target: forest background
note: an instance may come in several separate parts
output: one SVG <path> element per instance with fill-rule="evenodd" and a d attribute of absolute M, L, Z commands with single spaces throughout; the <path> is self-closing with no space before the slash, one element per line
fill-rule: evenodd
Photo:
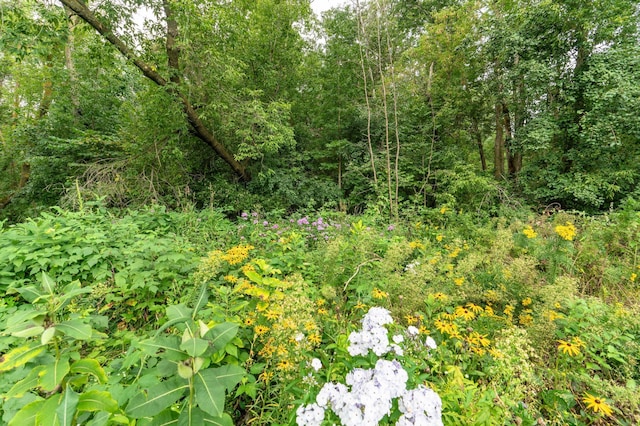
<path fill-rule="evenodd" d="M 349 380 L 353 371 L 375 372 L 385 362 L 401 362 L 406 396 L 434 389 L 439 402 L 420 405 L 413 412 L 459 425 L 639 424 L 640 336 L 640 4 L 630 0 L 352 0 L 317 17 L 308 0 L 0 0 L 0 293 L 0 417 L 8 425 L 209 424 L 312 424 L 321 385 Z M 382 333 L 392 333 L 384 351 L 370 352 L 353 346 L 362 320 L 388 308 Z M 403 403 L 364 398 L 358 406 L 391 407 L 374 424 L 417 424 Z M 365 416 L 360 409 L 332 413 L 325 403 L 326 422 L 349 424 L 343 416 Z M 351 383 L 351 396 L 372 396 Z"/>

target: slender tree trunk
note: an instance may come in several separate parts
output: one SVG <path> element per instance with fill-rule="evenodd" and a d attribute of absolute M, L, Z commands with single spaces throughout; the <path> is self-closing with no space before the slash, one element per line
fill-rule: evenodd
<path fill-rule="evenodd" d="M 393 105 L 394 125 L 395 141 L 396 145 L 394 161 L 395 198 L 395 211 L 391 213 L 397 218 L 398 213 L 399 193 L 399 163 L 401 146 L 399 133 L 398 110 L 398 102 L 396 82 L 395 69 L 392 48 L 388 29 L 388 25 L 386 25 L 385 30 L 387 42 L 387 50 L 391 75 L 391 81 Z"/>
<path fill-rule="evenodd" d="M 223 145 L 217 139 L 202 121 L 184 93 L 180 92 L 179 88 L 174 85 L 169 85 L 166 79 L 159 74 L 153 66 L 139 58 L 107 25 L 100 21 L 81 0 L 60 0 L 63 4 L 71 9 L 82 19 L 90 25 L 113 45 L 142 72 L 144 76 L 148 78 L 171 93 L 181 102 L 188 121 L 197 137 L 203 141 L 221 157 L 243 181 L 251 181 L 251 176 L 244 166 L 234 158 L 233 154 Z"/>
<path fill-rule="evenodd" d="M 496 102 L 495 107 L 495 132 L 494 155 L 494 177 L 499 180 L 503 179 L 504 175 L 504 142 L 503 123 L 504 121 L 502 103 L 500 102 Z"/>
<path fill-rule="evenodd" d="M 52 70 L 53 66 L 53 54 L 48 54 L 45 61 L 45 69 L 47 70 L 43 84 L 43 92 L 37 115 L 38 118 L 42 118 L 47 115 L 52 102 L 53 94 Z"/>
<path fill-rule="evenodd" d="M 473 132 L 475 136 L 479 154 L 481 163 L 482 171 L 486 171 L 487 169 L 486 158 L 483 144 L 483 140 L 481 132 L 479 127 L 478 120 L 475 116 L 473 119 Z"/>
<path fill-rule="evenodd" d="M 73 113 L 76 118 L 81 115 L 80 102 L 78 94 L 78 83 L 77 74 L 73 57 L 74 44 L 75 44 L 74 30 L 78 23 L 78 18 L 72 10 L 65 5 L 64 7 L 68 20 L 68 37 L 64 47 L 65 61 L 65 66 L 69 75 L 70 91 L 70 98 L 73 109 Z"/>

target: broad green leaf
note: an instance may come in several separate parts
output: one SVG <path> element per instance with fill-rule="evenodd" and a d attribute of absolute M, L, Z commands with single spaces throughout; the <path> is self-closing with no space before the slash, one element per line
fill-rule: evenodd
<path fill-rule="evenodd" d="M 111 414 L 107 412 L 97 412 L 86 424 L 86 426 L 106 426 L 109 424 L 109 420 L 111 416 Z M 125 424 L 129 424 L 128 422 Z"/>
<path fill-rule="evenodd" d="M 55 283 L 51 277 L 45 272 L 44 271 L 42 272 L 41 281 L 43 290 L 47 293 L 51 295 L 55 294 L 54 293 Z"/>
<path fill-rule="evenodd" d="M 59 420 L 61 426 L 70 426 L 72 422 L 78 402 L 80 396 L 71 388 L 68 384 L 62 396 L 62 400 L 56 410 Z"/>
<path fill-rule="evenodd" d="M 215 417 L 222 415 L 224 409 L 225 391 L 224 385 L 217 380 L 216 372 L 208 369 L 199 372 L 194 377 L 195 398 L 198 405 L 205 412 Z"/>
<path fill-rule="evenodd" d="M 24 299 L 30 303 L 33 303 L 45 295 L 45 294 L 40 291 L 41 290 L 34 286 L 26 286 L 22 287 L 14 288 Z"/>
<path fill-rule="evenodd" d="M 90 390 L 91 391 L 84 392 L 80 394 L 77 406 L 77 411 L 103 411 L 111 413 L 114 413 L 118 411 L 118 403 L 112 396 L 110 392 L 106 391 Z"/>
<path fill-rule="evenodd" d="M 18 331 L 11 332 L 11 335 L 15 337 L 26 338 L 37 336 L 42 334 L 46 330 L 42 326 L 31 323 L 32 324 L 25 324 L 25 327 Z"/>
<path fill-rule="evenodd" d="M 212 343 L 216 351 L 222 350 L 235 336 L 237 332 L 239 327 L 237 324 L 229 323 L 224 323 L 214 326 L 204 337 L 209 339 Z"/>
<path fill-rule="evenodd" d="M 70 370 L 68 356 L 59 359 L 55 359 L 52 364 L 45 365 L 44 370 L 40 374 L 40 379 L 39 383 L 42 389 L 47 392 L 52 391 L 59 385 Z"/>
<path fill-rule="evenodd" d="M 241 380 L 246 374 L 245 370 L 239 366 L 235 365 L 225 365 L 220 367 L 214 368 L 210 368 L 204 371 L 210 372 L 214 372 L 209 374 L 215 374 L 216 379 L 228 390 L 231 391 Z"/>
<path fill-rule="evenodd" d="M 184 342 L 180 345 L 180 349 L 184 350 L 186 352 L 192 357 L 197 357 L 202 355 L 207 350 L 209 346 L 209 341 L 198 338 L 191 338 Z"/>
<path fill-rule="evenodd" d="M 41 337 L 41 343 L 44 345 L 48 344 L 50 340 L 54 337 L 56 330 L 57 329 L 53 326 L 52 326 L 43 331 Z"/>
<path fill-rule="evenodd" d="M 9 398 L 21 398 L 25 393 L 34 388 L 38 386 L 40 374 L 45 368 L 44 364 L 33 367 L 29 372 L 26 377 L 14 384 L 4 397 Z"/>
<path fill-rule="evenodd" d="M 92 327 L 88 324 L 86 324 L 83 320 L 77 319 L 62 322 L 56 325 L 57 330 L 75 339 L 80 340 L 87 340 L 91 339 L 92 333 Z"/>
<path fill-rule="evenodd" d="M 197 313 L 201 308 L 205 306 L 208 300 L 209 293 L 208 292 L 208 282 L 207 284 L 206 282 L 202 284 L 200 291 L 193 310 L 191 315 L 192 319 L 195 319 Z"/>
<path fill-rule="evenodd" d="M 30 308 L 26 310 L 21 310 L 17 312 L 12 314 L 7 320 L 7 327 L 4 331 L 5 333 L 10 334 L 16 331 L 18 331 L 33 324 L 42 325 L 44 319 L 47 313 L 36 309 Z"/>
<path fill-rule="evenodd" d="M 201 409 L 193 405 L 187 404 L 187 405 L 180 414 L 177 424 L 179 426 L 199 426 L 203 425 L 205 414 Z"/>
<path fill-rule="evenodd" d="M 178 420 L 179 414 L 170 409 L 167 409 L 152 418 L 139 419 L 136 426 L 175 426 L 178 424 Z"/>
<path fill-rule="evenodd" d="M 261 275 L 254 271 L 248 270 L 244 271 L 243 272 L 249 279 L 257 284 L 262 284 L 263 279 Z"/>
<path fill-rule="evenodd" d="M 95 376 L 99 383 L 103 384 L 107 382 L 108 378 L 104 370 L 100 365 L 98 361 L 94 359 L 87 359 L 89 358 L 76 361 L 71 365 L 70 369 L 70 373 L 78 374 L 91 375 Z"/>
<path fill-rule="evenodd" d="M 224 412 L 221 416 L 217 417 L 205 416 L 203 420 L 203 425 L 210 426 L 234 426 L 233 421 L 230 415 Z"/>
<path fill-rule="evenodd" d="M 9 421 L 8 426 L 20 426 L 35 425 L 37 416 L 41 410 L 45 400 L 39 400 L 30 403 L 26 405 L 16 413 L 16 415 Z"/>
<path fill-rule="evenodd" d="M 32 343 L 15 348 L 5 354 L 0 356 L 0 372 L 4 372 L 25 364 L 37 356 L 44 351 L 46 347 L 44 345 Z"/>
<path fill-rule="evenodd" d="M 126 408 L 126 413 L 130 416 L 136 418 L 154 416 L 170 406 L 181 398 L 189 387 L 188 383 L 179 377 L 170 379 L 139 393 L 132 398 Z"/>
<path fill-rule="evenodd" d="M 37 416 L 36 421 L 37 426 L 59 426 L 60 420 L 57 409 L 62 399 L 62 394 L 54 394 L 46 400 L 42 406 L 40 411 Z"/>
<path fill-rule="evenodd" d="M 160 355 L 167 359 L 176 361 L 185 359 L 188 357 L 180 348 L 180 339 L 176 336 L 163 336 L 145 340 L 138 342 L 138 346 L 147 354 L 153 356 Z"/>
<path fill-rule="evenodd" d="M 182 318 L 191 318 L 191 310 L 186 306 L 182 304 L 176 305 L 171 305 L 166 308 L 166 314 L 169 320 L 176 320 Z"/>

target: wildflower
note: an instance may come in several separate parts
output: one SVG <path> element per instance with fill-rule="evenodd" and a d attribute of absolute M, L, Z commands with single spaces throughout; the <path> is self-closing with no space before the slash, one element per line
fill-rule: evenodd
<path fill-rule="evenodd" d="M 424 344 L 425 344 L 426 347 L 430 349 L 436 349 L 437 347 L 437 345 L 435 341 L 431 336 L 427 336 L 427 337 Z"/>
<path fill-rule="evenodd" d="M 321 407 L 315 403 L 313 404 L 305 405 L 301 405 L 296 411 L 296 424 L 300 426 L 320 426 L 324 420 L 325 414 L 325 410 Z"/>
<path fill-rule="evenodd" d="M 407 391 L 400 397 L 398 404 L 398 409 L 403 413 L 396 423 L 397 426 L 420 425 L 442 425 L 441 419 L 442 403 L 438 393 L 421 385 L 418 388 Z"/>
<path fill-rule="evenodd" d="M 416 336 L 420 333 L 419 329 L 412 325 L 407 328 L 407 333 L 410 337 L 414 337 Z"/>
<path fill-rule="evenodd" d="M 238 278 L 232 275 L 226 275 L 225 277 L 224 275 L 224 280 L 232 284 L 236 283 L 238 280 Z"/>
<path fill-rule="evenodd" d="M 410 242 L 409 243 L 409 247 L 412 249 L 423 249 L 425 248 L 424 244 L 419 241 L 415 240 Z"/>
<path fill-rule="evenodd" d="M 264 371 L 259 375 L 258 380 L 264 382 L 262 383 L 267 383 L 273 378 L 274 374 L 273 372 Z"/>
<path fill-rule="evenodd" d="M 500 351 L 496 349 L 489 349 L 488 351 L 491 356 L 496 359 L 500 359 L 504 357 L 504 354 Z"/>
<path fill-rule="evenodd" d="M 481 313 L 483 310 L 483 308 L 482 307 L 470 302 L 470 303 L 467 304 L 466 307 L 475 314 Z"/>
<path fill-rule="evenodd" d="M 528 297 L 526 298 L 521 302 L 524 307 L 528 306 L 532 303 L 532 299 Z"/>
<path fill-rule="evenodd" d="M 472 311 L 465 307 L 459 306 L 458 306 L 455 311 L 455 315 L 460 318 L 462 318 L 468 321 L 468 320 L 472 320 L 475 316 L 475 315 Z"/>
<path fill-rule="evenodd" d="M 354 309 L 361 310 L 365 309 L 367 306 L 361 302 L 358 302 L 354 307 Z"/>
<path fill-rule="evenodd" d="M 269 328 L 263 325 L 259 325 L 255 327 L 254 326 L 254 330 L 255 334 L 259 336 L 265 334 L 268 330 L 269 332 Z"/>
<path fill-rule="evenodd" d="M 605 399 L 594 396 L 586 392 L 582 400 L 586 405 L 587 403 L 587 408 L 593 410 L 594 413 L 602 412 L 605 416 L 612 416 L 612 409 L 605 401 Z"/>
<path fill-rule="evenodd" d="M 555 232 L 563 239 L 568 241 L 572 241 L 576 234 L 576 230 L 575 226 L 571 223 L 566 221 L 566 225 L 559 225 L 554 228 Z"/>
<path fill-rule="evenodd" d="M 384 325 L 392 323 L 393 321 L 388 310 L 380 307 L 372 307 L 365 316 L 362 321 L 362 331 L 351 332 L 348 339 L 350 343 L 348 350 L 352 356 L 359 355 L 366 355 L 370 349 L 377 355 L 380 356 L 389 352 L 390 348 L 386 329 Z"/>
<path fill-rule="evenodd" d="M 579 348 L 582 347 L 586 347 L 586 343 L 579 337 L 578 338 L 577 336 L 572 338 L 572 343 Z"/>
<path fill-rule="evenodd" d="M 220 257 L 231 265 L 234 265 L 240 263 L 247 258 L 250 250 L 254 249 L 254 247 L 250 245 L 238 245 L 226 251 L 227 252 Z"/>
<path fill-rule="evenodd" d="M 377 288 L 374 288 L 372 292 L 372 297 L 376 299 L 384 299 L 388 297 L 389 295 L 388 293 L 381 290 Z"/>
<path fill-rule="evenodd" d="M 528 239 L 532 239 L 536 237 L 537 235 L 537 234 L 529 224 L 522 232 Z"/>
<path fill-rule="evenodd" d="M 244 324 L 247 326 L 251 326 L 255 323 L 255 319 L 252 317 L 247 317 L 246 319 L 245 317 Z"/>
<path fill-rule="evenodd" d="M 419 333 L 422 334 L 427 334 L 427 336 L 430 332 L 429 328 L 428 330 L 424 325 L 421 325 L 419 328 Z"/>
<path fill-rule="evenodd" d="M 455 278 L 454 281 L 455 285 L 460 286 L 464 283 L 465 279 L 464 277 L 458 277 L 460 278 Z"/>
<path fill-rule="evenodd" d="M 447 211 L 447 208 L 446 207 L 442 207 L 440 210 L 440 213 L 444 215 Z"/>
<path fill-rule="evenodd" d="M 512 305 L 507 305 L 503 311 L 505 315 L 510 316 L 513 314 L 514 308 Z"/>
<path fill-rule="evenodd" d="M 317 333 L 313 333 L 308 336 L 307 339 L 309 342 L 315 345 L 320 344 L 322 340 L 321 336 Z"/>
<path fill-rule="evenodd" d="M 297 332 L 294 337 L 294 341 L 298 342 L 302 342 L 300 341 L 304 340 L 305 336 L 302 332 Z"/>
<path fill-rule="evenodd" d="M 322 299 L 318 299 L 316 302 L 317 306 L 320 307 L 325 305 L 326 304 L 326 300 Z"/>
<path fill-rule="evenodd" d="M 435 300 L 444 301 L 445 301 L 449 298 L 448 297 L 446 294 L 439 292 L 437 294 L 436 292 L 433 296 Z"/>
<path fill-rule="evenodd" d="M 451 258 L 456 258 L 459 254 L 461 250 L 460 248 L 455 248 L 448 256 Z"/>
<path fill-rule="evenodd" d="M 437 241 L 440 242 L 443 240 L 443 236 L 441 235 L 437 235 L 436 238 Z"/>
<path fill-rule="evenodd" d="M 558 346 L 558 350 L 560 350 L 564 353 L 569 355 L 570 356 L 575 356 L 580 354 L 580 350 L 579 346 L 571 342 L 566 341 L 562 340 L 558 340 L 559 345 Z"/>
<path fill-rule="evenodd" d="M 317 329 L 317 325 L 312 321 L 306 321 L 304 325 L 305 332 L 306 331 L 313 331 Z"/>
<path fill-rule="evenodd" d="M 265 317 L 270 320 L 274 320 L 278 318 L 280 315 L 280 313 L 273 309 L 269 309 L 265 314 Z"/>
<path fill-rule="evenodd" d="M 637 277 L 637 274 L 636 273 L 632 273 L 630 276 L 629 281 L 633 283 L 633 281 L 634 283 Z"/>
<path fill-rule="evenodd" d="M 399 344 L 403 342 L 404 341 L 404 337 L 401 335 L 394 335 L 392 338 L 392 341 L 393 339 L 394 343 Z"/>
<path fill-rule="evenodd" d="M 550 321 L 554 321 L 557 319 L 562 318 L 562 314 L 559 313 L 553 310 L 548 310 L 545 315 L 549 320 Z"/>
<path fill-rule="evenodd" d="M 326 315 L 328 314 L 328 310 L 325 308 L 319 308 L 317 311 L 319 315 Z"/>
<path fill-rule="evenodd" d="M 288 360 L 281 360 L 276 366 L 277 369 L 281 371 L 288 371 L 292 369 L 293 368 L 293 364 Z"/>
<path fill-rule="evenodd" d="M 518 320 L 521 325 L 525 325 L 525 326 L 530 324 L 533 322 L 533 318 L 531 314 L 527 313 L 524 313 L 519 316 Z"/>
<path fill-rule="evenodd" d="M 310 364 L 313 369 L 317 372 L 318 371 L 322 368 L 322 364 L 321 360 L 317 358 L 313 358 Z"/>
<path fill-rule="evenodd" d="M 393 231 L 395 230 L 395 226 L 392 224 L 387 227 L 387 231 Z"/>
<path fill-rule="evenodd" d="M 418 319 L 415 316 L 411 315 L 407 315 L 406 314 L 405 319 L 408 325 L 412 325 L 417 323 Z"/>

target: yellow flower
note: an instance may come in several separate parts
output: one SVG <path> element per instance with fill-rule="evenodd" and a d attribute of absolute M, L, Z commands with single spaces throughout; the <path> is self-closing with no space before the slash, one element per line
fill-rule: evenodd
<path fill-rule="evenodd" d="M 475 314 L 481 313 L 483 310 L 483 308 L 470 302 L 465 306 Z"/>
<path fill-rule="evenodd" d="M 464 283 L 465 279 L 464 277 L 458 277 L 460 278 L 455 278 L 454 281 L 455 285 L 460 286 Z"/>
<path fill-rule="evenodd" d="M 256 335 L 260 335 L 265 334 L 268 330 L 269 332 L 269 328 L 263 325 L 259 325 L 253 328 Z"/>
<path fill-rule="evenodd" d="M 537 234 L 530 225 L 523 230 L 523 234 L 528 238 L 531 239 L 536 237 L 537 235 Z"/>
<path fill-rule="evenodd" d="M 419 241 L 415 240 L 410 242 L 409 243 L 409 247 L 412 249 L 424 249 L 425 247 L 423 243 Z"/>
<path fill-rule="evenodd" d="M 572 241 L 576 234 L 576 230 L 575 226 L 571 223 L 566 221 L 566 225 L 559 225 L 554 228 L 555 232 L 563 239 L 568 241 Z"/>
<path fill-rule="evenodd" d="M 441 301 L 446 301 L 448 298 L 449 297 L 445 294 L 440 292 L 433 294 L 434 299 Z"/>
<path fill-rule="evenodd" d="M 457 247 L 452 251 L 451 252 L 448 256 L 451 258 L 456 258 L 459 254 L 461 250 L 461 249 Z"/>
<path fill-rule="evenodd" d="M 408 325 L 412 325 L 416 324 L 418 320 L 415 316 L 411 315 L 407 315 L 406 314 L 405 319 Z"/>
<path fill-rule="evenodd" d="M 522 305 L 524 306 L 528 306 L 532 303 L 532 299 L 528 297 L 523 300 L 522 301 Z"/>
<path fill-rule="evenodd" d="M 316 302 L 317 306 L 320 307 L 324 305 L 325 305 L 326 301 L 323 299 L 318 299 Z"/>
<path fill-rule="evenodd" d="M 507 305 L 503 311 L 505 315 L 510 316 L 511 316 L 514 310 L 514 307 L 511 305 Z"/>
<path fill-rule="evenodd" d="M 575 356 L 580 354 L 580 347 L 574 343 L 562 340 L 558 340 L 559 345 L 558 346 L 558 350 L 560 350 L 564 353 L 569 355 L 570 356 Z"/>
<path fill-rule="evenodd" d="M 450 321 L 454 321 L 457 317 L 458 316 L 454 313 L 455 314 L 451 314 L 447 312 L 443 312 L 438 315 L 438 316 L 441 320 L 442 319 Z"/>
<path fill-rule="evenodd" d="M 637 274 L 636 273 L 632 273 L 629 279 L 631 283 L 632 282 L 636 282 L 635 281 L 637 277 Z"/>
<path fill-rule="evenodd" d="M 264 371 L 259 375 L 258 380 L 264 382 L 262 383 L 266 383 L 268 382 L 273 378 L 274 374 L 273 372 Z"/>
<path fill-rule="evenodd" d="M 555 321 L 555 320 L 563 317 L 562 314 L 559 313 L 553 310 L 548 310 L 545 315 L 549 320 L 550 321 Z"/>
<path fill-rule="evenodd" d="M 252 317 L 247 317 L 246 319 L 245 317 L 244 324 L 247 326 L 251 326 L 255 323 L 255 319 Z"/>
<path fill-rule="evenodd" d="M 320 344 L 322 340 L 320 335 L 317 333 L 312 333 L 314 334 L 310 334 L 307 339 L 308 339 L 309 342 L 315 345 Z"/>
<path fill-rule="evenodd" d="M 443 207 L 440 209 L 440 213 L 444 215 L 447 211 L 447 207 Z"/>
<path fill-rule="evenodd" d="M 250 245 L 239 245 L 229 249 L 225 254 L 221 256 L 223 260 L 227 261 L 230 265 L 234 265 L 239 263 L 246 259 L 250 250 L 254 249 L 254 247 Z"/>
<path fill-rule="evenodd" d="M 613 411 L 611 407 L 606 403 L 604 398 L 600 398 L 592 395 L 586 392 L 585 395 L 582 399 L 583 403 L 587 404 L 587 408 L 592 410 L 595 413 L 601 412 L 607 416 L 611 416 Z"/>
<path fill-rule="evenodd" d="M 307 321 L 306 323 L 305 321 L 304 327 L 305 331 L 315 331 L 317 328 L 316 324 L 312 321 Z"/>
<path fill-rule="evenodd" d="M 282 320 L 282 327 L 286 329 L 290 329 L 292 330 L 296 328 L 296 324 L 293 320 L 289 318 L 284 318 L 286 319 Z"/>
<path fill-rule="evenodd" d="M 265 317 L 270 320 L 274 320 L 278 318 L 280 315 L 280 313 L 273 309 L 269 309 L 265 314 Z"/>
<path fill-rule="evenodd" d="M 232 275 L 226 275 L 225 277 L 224 275 L 224 280 L 232 284 L 237 282 L 238 280 L 238 278 Z"/>
<path fill-rule="evenodd" d="M 437 235 L 436 238 L 437 241 L 440 242 L 443 240 L 443 236 L 441 235 Z"/>
<path fill-rule="evenodd" d="M 328 310 L 325 308 L 320 308 L 317 310 L 318 314 L 322 315 L 326 315 L 328 314 Z"/>
<path fill-rule="evenodd" d="M 496 349 L 489 349 L 489 351 L 488 351 L 491 356 L 496 359 L 500 359 L 504 357 L 504 354 L 498 350 Z"/>
<path fill-rule="evenodd" d="M 358 302 L 354 307 L 354 309 L 363 310 L 364 310 L 367 306 L 361 302 Z"/>
<path fill-rule="evenodd" d="M 466 320 L 471 320 L 475 318 L 475 314 L 469 309 L 465 307 L 459 306 L 455 309 L 455 313 L 457 317 L 462 318 Z"/>
<path fill-rule="evenodd" d="M 578 348 L 583 347 L 583 348 L 586 347 L 586 343 L 579 337 L 578 338 L 577 336 L 572 338 L 572 343 L 578 347 Z"/>
<path fill-rule="evenodd" d="M 372 294 L 373 298 L 378 299 L 383 299 L 388 298 L 389 294 L 377 288 L 374 288 L 372 292 Z"/>
<path fill-rule="evenodd" d="M 288 371 L 292 369 L 293 368 L 293 364 L 288 360 L 281 360 L 276 366 L 277 369 L 283 371 Z"/>
<path fill-rule="evenodd" d="M 430 334 L 430 330 L 425 327 L 426 326 L 420 326 L 419 329 L 419 334 L 428 335 Z"/>
<path fill-rule="evenodd" d="M 522 325 L 526 325 L 524 326 L 531 324 L 533 321 L 533 316 L 527 313 L 524 313 L 519 316 L 519 323 Z"/>

